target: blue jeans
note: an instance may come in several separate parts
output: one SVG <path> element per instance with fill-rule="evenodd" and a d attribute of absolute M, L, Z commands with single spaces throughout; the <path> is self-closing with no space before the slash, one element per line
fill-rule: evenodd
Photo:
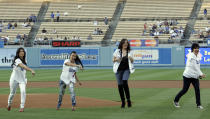
<path fill-rule="evenodd" d="M 61 108 L 60 107 L 62 103 L 62 99 L 64 94 L 65 94 L 65 90 L 67 85 L 61 80 L 59 82 L 59 95 L 57 108 Z M 74 83 L 70 82 L 69 87 L 69 91 L 71 96 L 72 106 L 75 106 L 76 105 L 76 101 L 74 89 Z"/>
<path fill-rule="evenodd" d="M 123 84 L 123 80 L 128 80 L 130 75 L 130 72 L 128 68 L 127 70 L 117 71 L 117 73 L 115 74 L 118 84 L 118 85 L 122 85 Z"/>

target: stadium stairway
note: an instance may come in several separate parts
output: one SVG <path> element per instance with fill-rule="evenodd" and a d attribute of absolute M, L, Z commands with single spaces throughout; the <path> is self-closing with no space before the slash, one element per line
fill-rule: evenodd
<path fill-rule="evenodd" d="M 35 22 L 35 23 L 32 27 L 29 33 L 28 37 L 25 42 L 24 46 L 27 47 L 31 47 L 33 46 L 33 42 L 38 32 L 42 22 L 43 22 L 45 16 L 47 12 L 50 2 L 48 1 L 44 1 L 41 6 L 40 10 L 37 17 L 37 22 Z"/>
<path fill-rule="evenodd" d="M 102 46 L 109 46 L 111 42 L 111 40 L 116 28 L 119 21 L 125 5 L 127 0 L 119 0 L 119 1 L 116 8 L 112 18 L 112 20 L 109 26 L 109 27 L 106 32 L 102 41 Z"/>
<path fill-rule="evenodd" d="M 180 45 L 187 45 L 189 42 L 190 44 L 189 39 L 194 28 L 194 26 L 198 16 L 200 10 L 203 2 L 203 0 L 196 0 L 193 8 L 191 13 L 187 24 L 185 28 L 184 33 L 185 34 L 183 39 L 182 39 L 180 43 L 182 44 Z"/>

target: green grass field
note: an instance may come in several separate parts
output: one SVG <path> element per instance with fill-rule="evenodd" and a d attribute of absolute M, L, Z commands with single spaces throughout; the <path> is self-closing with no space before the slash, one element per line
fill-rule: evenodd
<path fill-rule="evenodd" d="M 173 99 L 176 94 L 180 89 L 178 88 L 130 88 L 131 98 L 133 103 L 133 107 L 129 108 L 121 109 L 120 106 L 107 107 L 93 108 L 79 108 L 73 113 L 70 108 L 64 108 L 58 111 L 54 109 L 49 109 L 25 108 L 25 113 L 19 113 L 17 109 L 13 109 L 9 112 L 4 108 L 0 108 L 0 119 L 67 119 L 65 118 L 74 119 L 184 119 L 188 118 L 193 119 L 208 119 L 210 116 L 210 89 L 206 88 L 201 88 L 201 99 L 204 110 L 200 110 L 196 108 L 194 90 L 190 89 L 187 94 L 182 97 L 180 101 L 181 108 L 177 109 L 172 104 Z M 182 80 L 182 75 L 183 69 L 138 69 L 133 75 L 132 73 L 130 80 Z M 93 98 L 110 100 L 119 101 L 119 95 L 117 89 L 113 88 L 76 88 L 76 92 L 77 96 L 89 97 Z M 114 73 L 110 70 L 87 70 L 78 73 L 78 77 L 79 77 L 81 81 L 86 80 L 115 80 Z M 61 70 L 36 70 L 36 76 L 31 78 L 31 75 L 27 73 L 29 81 L 58 81 L 60 76 Z M 32 93 L 57 93 L 59 89 L 55 88 L 27 88 L 27 94 Z M 9 81 L 11 71 L 7 70 L 0 70 L 0 83 L 2 82 Z M 9 94 L 9 88 L 4 88 L 0 87 L 0 94 Z M 208 73 L 210 69 L 204 69 L 202 70 L 207 76 L 205 80 L 209 80 L 208 78 Z"/>

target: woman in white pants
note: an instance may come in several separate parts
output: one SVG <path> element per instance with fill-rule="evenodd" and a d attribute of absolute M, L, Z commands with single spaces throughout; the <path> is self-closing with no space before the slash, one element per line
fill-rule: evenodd
<path fill-rule="evenodd" d="M 78 68 L 83 69 L 83 65 L 76 53 L 75 51 L 72 51 L 70 55 L 70 59 L 67 59 L 64 61 L 62 73 L 60 77 L 59 86 L 59 94 L 57 108 L 55 109 L 59 110 L 61 106 L 62 102 L 62 99 L 65 92 L 66 86 L 69 86 L 69 91 L 71 95 L 72 107 L 72 111 L 75 111 L 76 101 L 74 89 L 74 86 L 77 80 L 78 81 L 80 86 L 81 84 L 76 74 L 76 73 L 78 69 Z"/>
<path fill-rule="evenodd" d="M 34 69 L 33 71 L 31 68 L 27 67 L 27 64 L 25 59 L 26 55 L 26 53 L 24 49 L 25 48 L 18 48 L 16 52 L 16 56 L 14 58 L 13 62 L 11 66 L 13 67 L 13 69 L 10 79 L 10 93 L 8 99 L 8 103 L 7 110 L 9 111 L 11 110 L 11 106 L 14 96 L 16 92 L 17 86 L 19 85 L 21 96 L 21 101 L 20 108 L 19 112 L 23 112 L 24 110 L 24 106 L 26 98 L 26 89 L 25 89 L 27 81 L 26 76 L 26 70 L 31 72 L 33 76 L 34 75 L 35 75 Z"/>

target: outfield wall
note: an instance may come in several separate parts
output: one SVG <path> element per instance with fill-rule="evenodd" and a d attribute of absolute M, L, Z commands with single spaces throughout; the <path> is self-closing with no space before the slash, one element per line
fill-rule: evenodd
<path fill-rule="evenodd" d="M 27 53 L 27 58 L 28 66 L 30 67 L 43 68 L 47 68 L 51 67 L 52 68 L 61 67 L 63 63 L 64 59 L 69 58 L 69 53 L 74 50 L 76 51 L 84 64 L 86 68 L 111 68 L 113 63 L 112 62 L 112 57 L 113 53 L 116 48 L 114 47 L 84 47 L 80 47 L 78 48 L 25 48 Z M 183 67 L 184 65 L 185 58 L 184 54 L 185 48 L 181 46 L 179 47 L 167 47 L 157 48 L 159 47 L 132 48 L 132 49 L 134 53 L 135 62 L 135 67 L 137 68 L 156 67 L 160 68 L 161 67 Z M 12 60 L 15 54 L 16 49 L 12 48 L 2 48 L 4 49 L 0 49 L 0 66 L 1 68 L 10 67 L 11 63 Z"/>

